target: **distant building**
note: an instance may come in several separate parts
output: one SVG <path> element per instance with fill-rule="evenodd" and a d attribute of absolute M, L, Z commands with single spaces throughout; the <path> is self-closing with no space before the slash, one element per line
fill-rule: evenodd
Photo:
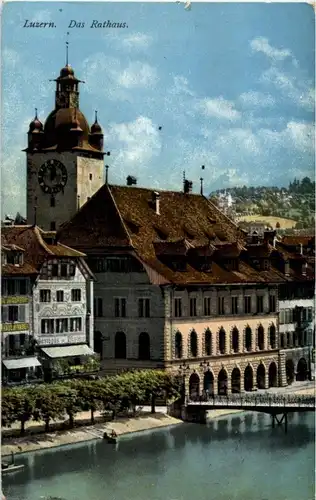
<path fill-rule="evenodd" d="M 55 362 L 65 358 L 71 364 L 81 364 L 84 357 L 93 355 L 93 277 L 84 259 L 84 254 L 56 242 L 55 233 L 45 232 L 36 226 L 12 226 L 2 228 L 3 245 L 2 276 L 2 359 L 6 372 L 7 381 L 16 382 L 18 377 L 27 379 L 38 374 L 42 365 L 45 377 L 51 377 Z M 33 354 L 32 358 L 28 357 L 28 353 Z"/>

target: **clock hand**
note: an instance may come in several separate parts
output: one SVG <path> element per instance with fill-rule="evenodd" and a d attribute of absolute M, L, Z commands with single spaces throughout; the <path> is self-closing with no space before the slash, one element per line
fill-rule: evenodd
<path fill-rule="evenodd" d="M 53 166 L 52 165 L 50 172 L 50 180 L 53 181 L 55 180 L 56 176 L 56 168 Z"/>

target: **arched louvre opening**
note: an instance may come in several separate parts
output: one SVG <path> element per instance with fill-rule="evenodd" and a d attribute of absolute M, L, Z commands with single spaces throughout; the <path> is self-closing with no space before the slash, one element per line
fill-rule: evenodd
<path fill-rule="evenodd" d="M 175 336 L 175 357 L 178 359 L 182 358 L 183 354 L 183 347 L 182 334 L 179 332 L 177 332 Z"/>
<path fill-rule="evenodd" d="M 251 351 L 252 349 L 252 331 L 250 327 L 248 325 L 245 330 L 245 348 L 247 351 Z"/>
<path fill-rule="evenodd" d="M 264 328 L 260 325 L 257 332 L 258 334 L 258 346 L 259 350 L 264 350 Z"/>
<path fill-rule="evenodd" d="M 118 359 L 126 359 L 126 336 L 124 332 L 117 332 L 115 336 L 115 358 Z"/>
<path fill-rule="evenodd" d="M 232 331 L 232 350 L 235 354 L 236 353 L 239 351 L 239 332 L 237 328 L 235 326 Z"/>
<path fill-rule="evenodd" d="M 212 353 L 212 334 L 210 330 L 208 328 L 205 333 L 205 354 L 206 356 L 210 356 Z"/>
<path fill-rule="evenodd" d="M 142 360 L 149 360 L 150 358 L 150 339 L 148 333 L 144 332 L 141 332 L 139 336 L 139 359 Z"/>
<path fill-rule="evenodd" d="M 226 342 L 226 333 L 224 329 L 222 327 L 219 331 L 219 353 L 221 354 L 225 354 Z"/>

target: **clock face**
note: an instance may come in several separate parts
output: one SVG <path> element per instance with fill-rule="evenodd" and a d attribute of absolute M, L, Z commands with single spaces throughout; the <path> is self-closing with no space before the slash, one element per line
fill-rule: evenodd
<path fill-rule="evenodd" d="M 63 190 L 67 182 L 67 171 L 64 165 L 60 161 L 52 159 L 45 162 L 40 168 L 38 174 L 38 181 L 42 189 L 46 193 L 51 194 L 55 194 Z"/>

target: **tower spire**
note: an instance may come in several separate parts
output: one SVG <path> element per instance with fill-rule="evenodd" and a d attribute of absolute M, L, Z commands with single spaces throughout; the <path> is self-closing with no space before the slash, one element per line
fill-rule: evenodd
<path fill-rule="evenodd" d="M 95 123 L 97 123 L 97 113 L 98 113 L 96 109 L 95 111 Z"/>
<path fill-rule="evenodd" d="M 38 110 L 35 106 L 35 119 L 38 119 L 38 113 L 37 115 Z"/>
<path fill-rule="evenodd" d="M 69 62 L 69 42 L 68 40 L 69 32 L 67 32 L 66 37 L 67 37 L 66 40 L 66 66 L 68 66 Z"/>

